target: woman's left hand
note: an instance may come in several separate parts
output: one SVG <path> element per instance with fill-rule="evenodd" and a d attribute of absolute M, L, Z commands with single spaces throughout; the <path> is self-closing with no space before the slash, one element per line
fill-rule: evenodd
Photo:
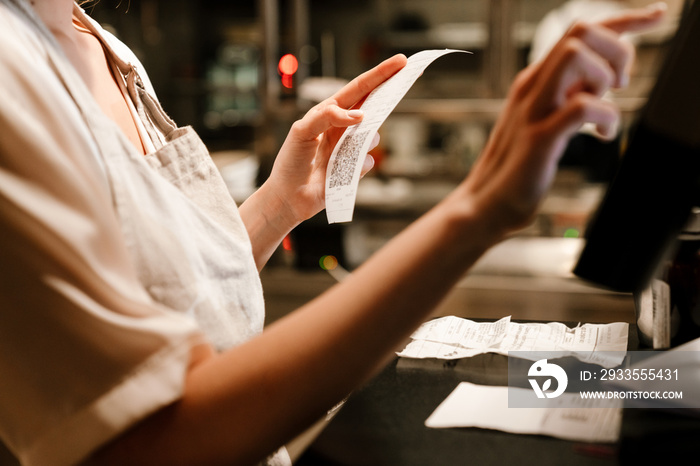
<path fill-rule="evenodd" d="M 284 236 L 298 224 L 320 212 L 325 206 L 325 179 L 328 162 L 333 149 L 347 127 L 362 122 L 363 114 L 358 108 L 369 93 L 405 66 L 407 58 L 399 54 L 385 61 L 351 81 L 333 96 L 315 106 L 301 119 L 294 123 L 275 161 L 269 179 L 239 208 L 250 237 L 256 262 L 260 270 Z M 374 160 L 369 155 L 363 168 L 363 174 L 370 170 Z M 375 146 L 379 140 L 375 137 Z"/>
<path fill-rule="evenodd" d="M 357 109 L 365 97 L 374 89 L 406 65 L 406 56 L 396 55 L 356 78 L 331 97 L 315 106 L 301 119 L 294 123 L 275 161 L 269 180 L 271 190 L 277 194 L 296 223 L 306 220 L 325 208 L 325 179 L 328 162 L 332 151 L 346 127 L 360 123 L 363 117 L 362 111 Z M 373 167 L 373 160 L 371 156 L 366 159 L 363 174 Z M 379 141 L 375 136 L 374 146 Z"/>

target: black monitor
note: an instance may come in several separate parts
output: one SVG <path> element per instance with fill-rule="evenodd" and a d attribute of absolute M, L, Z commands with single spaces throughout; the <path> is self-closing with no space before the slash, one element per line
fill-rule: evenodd
<path fill-rule="evenodd" d="M 655 84 L 644 107 L 639 112 L 630 135 L 628 145 L 617 172 L 596 212 L 591 219 L 585 234 L 586 242 L 574 271 L 578 277 L 613 290 L 623 292 L 636 292 L 645 288 L 657 270 L 660 263 L 671 250 L 694 205 L 700 205 L 700 3 L 696 0 L 687 6 Z"/>

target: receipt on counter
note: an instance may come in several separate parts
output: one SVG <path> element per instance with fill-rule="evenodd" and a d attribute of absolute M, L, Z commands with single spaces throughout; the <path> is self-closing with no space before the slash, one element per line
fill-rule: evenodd
<path fill-rule="evenodd" d="M 352 220 L 358 185 L 364 160 L 375 134 L 388 116 L 427 67 L 437 58 L 450 53 L 472 53 L 461 50 L 443 49 L 445 50 L 425 50 L 412 55 L 404 68 L 371 92 L 360 108 L 364 111 L 364 117 L 362 122 L 347 128 L 336 145 L 330 157 L 326 174 L 326 182 L 325 197 L 328 223 L 347 222 Z"/>
<path fill-rule="evenodd" d="M 604 443 L 612 443 L 618 440 L 622 416 L 622 400 L 588 399 L 581 399 L 578 393 L 565 393 L 558 398 L 549 399 L 548 407 L 508 408 L 508 390 L 530 390 L 501 386 L 485 386 L 462 382 L 457 387 L 436 409 L 425 422 L 426 427 L 439 428 L 473 427 L 497 430 L 511 433 L 545 435 L 574 441 Z"/>
<path fill-rule="evenodd" d="M 598 364 L 604 367 L 613 367 L 621 364 L 627 349 L 628 339 L 628 324 L 623 322 L 607 324 L 585 324 L 570 328 L 564 324 L 556 322 L 542 323 L 521 323 L 511 322 L 509 317 L 505 317 L 495 322 L 477 322 L 453 316 L 448 316 L 432 320 L 421 325 L 411 336 L 411 342 L 397 355 L 409 358 L 426 358 L 453 359 L 469 357 L 488 352 L 507 355 L 511 352 L 520 352 L 510 355 L 523 356 L 529 352 L 534 355 L 538 352 L 548 352 L 557 351 L 576 358 L 584 362 Z"/>

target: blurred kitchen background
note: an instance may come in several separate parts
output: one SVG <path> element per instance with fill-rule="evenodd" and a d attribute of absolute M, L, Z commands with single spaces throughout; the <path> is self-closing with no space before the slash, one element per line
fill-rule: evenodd
<path fill-rule="evenodd" d="M 164 107 L 180 125 L 192 125 L 207 143 L 237 202 L 242 202 L 266 177 L 291 123 L 344 83 L 385 58 L 399 52 L 409 55 L 426 48 L 454 48 L 472 51 L 474 55 L 452 54 L 438 59 L 424 73 L 380 130 L 381 143 L 373 152 L 376 168 L 361 181 L 353 223 L 328 226 L 324 212 L 296 229 L 283 243 L 263 273 L 271 319 L 290 311 L 332 284 L 335 279 L 326 272 L 351 271 L 395 234 L 445 196 L 466 175 L 485 144 L 513 77 L 539 52 L 542 34 L 554 36 L 572 16 L 581 15 L 590 20 L 598 12 L 624 5 L 644 5 L 649 1 L 631 0 L 620 3 L 547 0 L 131 0 L 101 0 L 84 8 L 134 49 L 145 64 Z M 653 32 L 631 38 L 637 45 L 637 58 L 630 87 L 610 95 L 622 108 L 623 122 L 618 140 L 604 144 L 583 133 L 570 144 L 551 192 L 532 225 L 488 255 L 474 270 L 475 279 L 491 277 L 473 286 L 505 293 L 538 290 L 531 280 L 550 280 L 541 289 L 555 293 L 572 284 L 569 272 L 587 223 L 613 173 L 635 111 L 642 106 L 675 27 L 684 2 L 671 0 L 666 24 Z"/>

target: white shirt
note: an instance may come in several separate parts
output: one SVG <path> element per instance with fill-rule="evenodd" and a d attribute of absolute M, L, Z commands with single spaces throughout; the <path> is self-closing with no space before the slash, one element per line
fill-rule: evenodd
<path fill-rule="evenodd" d="M 140 281 L 115 212 L 109 184 L 99 157 L 100 149 L 82 108 L 77 107 L 51 57 L 57 57 L 50 40 L 18 9 L 17 0 L 0 0 L 0 193 L 0 411 L 0 437 L 26 465 L 52 465 L 73 464 L 147 415 L 180 398 L 192 349 L 206 340 L 193 316 L 178 313 L 155 301 Z"/>

